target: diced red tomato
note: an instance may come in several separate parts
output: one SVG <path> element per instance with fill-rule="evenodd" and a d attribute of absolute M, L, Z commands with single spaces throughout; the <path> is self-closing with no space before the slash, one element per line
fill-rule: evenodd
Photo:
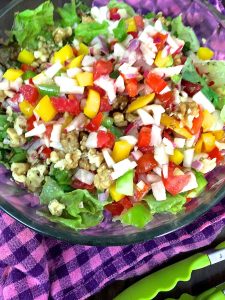
<path fill-rule="evenodd" d="M 118 12 L 118 8 L 111 8 L 109 12 L 110 14 L 110 20 L 115 20 L 113 21 L 117 20 L 120 20 L 121 17 L 119 13 Z"/>
<path fill-rule="evenodd" d="M 142 127 L 139 133 L 138 138 L 138 148 L 147 147 L 150 145 L 151 137 L 151 128 L 147 127 Z"/>
<path fill-rule="evenodd" d="M 162 33 L 159 32 L 157 33 L 153 36 L 153 40 L 158 50 L 162 50 L 163 49 L 167 39 L 167 35 L 162 34 Z"/>
<path fill-rule="evenodd" d="M 150 146 L 143 147 L 139 147 L 139 150 L 143 153 L 148 153 L 153 151 L 154 149 L 154 147 L 149 145 Z"/>
<path fill-rule="evenodd" d="M 208 153 L 208 154 L 211 159 L 216 158 L 216 162 L 219 164 L 220 163 L 224 160 L 224 158 L 221 153 L 217 147 L 215 147 L 212 151 Z"/>
<path fill-rule="evenodd" d="M 35 67 L 29 66 L 31 65 L 23 64 L 21 66 L 21 70 L 24 72 L 31 71 L 35 71 Z"/>
<path fill-rule="evenodd" d="M 65 97 L 51 97 L 51 101 L 58 112 L 61 113 L 67 112 L 75 116 L 79 114 L 81 111 L 80 107 L 80 103 L 74 95 L 69 95 L 69 99 L 68 99 Z"/>
<path fill-rule="evenodd" d="M 113 69 L 113 65 L 111 61 L 106 61 L 101 59 L 101 60 L 96 61 L 93 65 L 93 68 L 94 80 L 98 79 L 99 77 L 103 75 L 107 75 L 111 73 Z"/>
<path fill-rule="evenodd" d="M 171 107 L 170 106 L 174 101 L 174 95 L 172 91 L 169 91 L 163 94 L 158 94 L 157 96 L 158 100 L 160 100 L 165 108 Z"/>
<path fill-rule="evenodd" d="M 136 25 L 138 29 L 138 30 L 142 30 L 144 28 L 144 24 L 143 17 L 139 15 L 135 15 L 137 16 L 134 16 L 134 18 Z"/>
<path fill-rule="evenodd" d="M 102 97 L 100 101 L 100 106 L 99 111 L 102 112 L 108 112 L 112 110 L 112 107 L 109 102 L 107 98 L 108 97 Z"/>
<path fill-rule="evenodd" d="M 190 130 L 193 135 L 194 135 L 198 134 L 201 129 L 204 117 L 203 116 L 203 112 L 200 106 L 199 107 L 199 115 L 198 117 L 193 119 L 192 126 L 191 130 Z"/>
<path fill-rule="evenodd" d="M 138 32 L 133 31 L 129 31 L 131 32 L 128 32 L 128 34 L 132 35 L 132 36 L 135 40 L 138 36 Z"/>
<path fill-rule="evenodd" d="M 171 135 L 173 134 L 172 130 L 168 129 L 164 129 L 163 133 L 163 137 L 167 138 L 169 140 L 173 143 L 173 137 Z"/>
<path fill-rule="evenodd" d="M 99 112 L 94 118 L 90 120 L 90 122 L 86 125 L 86 129 L 89 131 L 93 132 L 98 130 L 101 125 L 103 118 L 103 113 L 101 112 Z"/>
<path fill-rule="evenodd" d="M 14 93 L 13 99 L 12 97 L 11 101 L 17 103 L 19 101 L 20 95 L 21 94 L 17 93 L 15 95 Z"/>
<path fill-rule="evenodd" d="M 128 209 L 132 207 L 133 205 L 133 204 L 130 199 L 129 197 L 125 197 L 118 202 L 126 209 Z"/>
<path fill-rule="evenodd" d="M 43 149 L 40 155 L 42 159 L 45 159 L 50 158 L 51 152 L 52 152 L 51 148 L 47 148 L 47 147 Z"/>
<path fill-rule="evenodd" d="M 105 90 L 104 90 L 100 87 L 95 85 L 92 87 L 90 87 L 99 93 L 101 97 L 104 97 L 106 94 Z"/>
<path fill-rule="evenodd" d="M 183 89 L 188 95 L 188 96 L 192 97 L 193 96 L 198 92 L 200 91 L 202 87 L 201 84 L 195 83 L 190 82 L 185 80 L 182 80 L 181 82 Z"/>
<path fill-rule="evenodd" d="M 146 81 L 146 82 L 149 86 L 155 93 L 159 93 L 167 86 L 167 82 L 158 75 L 150 72 L 147 76 Z"/>
<path fill-rule="evenodd" d="M 136 171 L 138 174 L 142 173 L 146 173 L 150 171 L 156 167 L 158 165 L 154 157 L 153 153 L 145 153 L 137 162 L 137 166 Z"/>
<path fill-rule="evenodd" d="M 117 202 L 113 202 L 109 204 L 108 203 L 105 207 L 105 209 L 111 213 L 113 217 L 115 216 L 119 216 L 121 214 L 124 209 L 123 204 L 122 206 L 119 202 L 121 201 Z"/>
<path fill-rule="evenodd" d="M 38 99 L 39 93 L 38 94 L 38 89 L 35 87 L 31 85 L 22 85 L 19 91 L 23 95 L 24 99 L 28 101 L 31 105 L 35 105 Z"/>
<path fill-rule="evenodd" d="M 171 164 L 169 166 L 168 174 L 168 178 L 163 178 L 163 182 L 166 189 L 169 193 L 175 196 L 175 195 L 179 194 L 188 183 L 190 179 L 190 174 L 178 175 L 174 175 L 174 172 L 175 166 Z"/>
<path fill-rule="evenodd" d="M 135 189 L 135 193 L 134 196 L 135 200 L 139 201 L 142 200 L 142 199 L 149 191 L 151 187 L 149 183 L 148 185 L 147 183 L 143 181 L 144 183 L 144 185 L 143 189 L 139 190 L 138 188 Z"/>
<path fill-rule="evenodd" d="M 94 184 L 90 185 L 84 183 L 77 179 L 75 179 L 72 184 L 72 187 L 76 189 L 83 189 L 91 191 L 94 191 L 95 189 Z"/>
<path fill-rule="evenodd" d="M 29 131 L 33 129 L 34 127 L 33 123 L 36 121 L 36 118 L 33 114 L 27 121 L 27 130 Z"/>
<path fill-rule="evenodd" d="M 100 130 L 99 132 L 98 130 L 97 137 L 97 147 L 100 148 L 112 148 L 115 142 L 115 136 L 110 132 L 108 132 Z"/>
<path fill-rule="evenodd" d="M 50 139 L 53 127 L 54 126 L 50 124 L 45 126 L 47 127 L 46 128 L 45 135 Z"/>
<path fill-rule="evenodd" d="M 138 82 L 136 78 L 132 78 L 130 79 L 126 79 L 126 91 L 129 96 L 129 97 L 133 97 L 137 96 L 138 92 Z"/>

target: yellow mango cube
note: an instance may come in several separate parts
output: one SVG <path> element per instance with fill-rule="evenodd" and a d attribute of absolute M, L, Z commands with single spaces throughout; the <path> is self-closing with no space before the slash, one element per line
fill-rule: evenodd
<path fill-rule="evenodd" d="M 68 69 L 75 68 L 80 68 L 81 66 L 82 61 L 84 57 L 84 55 L 80 55 L 78 56 L 73 59 L 72 60 L 68 65 L 67 67 Z"/>
<path fill-rule="evenodd" d="M 58 61 L 62 64 L 66 61 L 74 57 L 74 55 L 73 50 L 71 46 L 67 44 L 68 45 L 66 45 L 54 54 L 54 62 L 56 62 Z"/>
<path fill-rule="evenodd" d="M 49 97 L 49 96 L 46 95 L 41 99 L 35 108 L 35 112 L 44 122 L 48 122 L 52 120 L 53 120 L 57 113 L 57 112 L 52 103 Z"/>
<path fill-rule="evenodd" d="M 88 86 L 92 86 L 93 84 L 93 73 L 89 72 L 81 72 L 83 73 L 79 73 L 76 75 L 76 79 L 79 85 L 80 86 L 84 87 Z"/>
<path fill-rule="evenodd" d="M 18 61 L 25 64 L 30 65 L 32 64 L 35 59 L 34 54 L 31 52 L 25 49 L 24 49 L 19 53 L 18 57 Z"/>
<path fill-rule="evenodd" d="M 97 91 L 90 89 L 88 95 L 88 96 L 84 109 L 84 113 L 87 117 L 92 118 L 94 118 L 97 114 L 99 110 L 100 106 L 100 95 Z"/>
<path fill-rule="evenodd" d="M 176 165 L 180 165 L 182 163 L 184 156 L 182 152 L 180 150 L 176 149 L 174 150 L 174 154 L 170 156 L 170 161 L 176 164 Z"/>
<path fill-rule="evenodd" d="M 89 50 L 88 46 L 83 43 L 80 43 L 79 46 L 78 55 L 88 55 L 89 54 Z"/>
<path fill-rule="evenodd" d="M 207 47 L 200 47 L 198 50 L 197 55 L 199 59 L 204 60 L 209 60 L 214 56 L 214 52 L 210 49 Z"/>
<path fill-rule="evenodd" d="M 24 115 L 25 116 L 28 118 L 29 118 L 33 115 L 34 107 L 26 100 L 25 100 L 21 102 L 20 101 L 19 106 L 20 110 Z"/>
<path fill-rule="evenodd" d="M 127 158 L 128 158 L 131 151 L 133 147 L 133 146 L 128 143 L 127 141 L 123 140 L 119 141 L 116 141 L 114 145 L 114 147 L 112 153 L 112 157 L 115 162 L 118 162 Z"/>
<path fill-rule="evenodd" d="M 136 32 L 137 30 L 137 28 L 136 23 L 134 18 L 133 17 L 126 20 L 127 28 L 127 32 Z"/>
<path fill-rule="evenodd" d="M 14 81 L 20 77 L 21 77 L 24 72 L 22 70 L 18 69 L 13 69 L 12 68 L 8 69 L 3 75 L 3 79 L 4 78 L 10 81 Z"/>

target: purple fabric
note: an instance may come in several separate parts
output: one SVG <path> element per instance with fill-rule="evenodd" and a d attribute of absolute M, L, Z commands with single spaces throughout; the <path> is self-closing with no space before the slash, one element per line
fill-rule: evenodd
<path fill-rule="evenodd" d="M 179 253 L 188 251 L 202 247 L 211 243 L 225 226 L 225 198 L 223 201 L 193 223 L 177 231 L 144 243 L 134 245 L 113 247 L 97 247 L 73 245 L 60 241 L 42 236 L 27 228 L 2 212 L 0 212 L 0 299 L 9 300 L 14 300 L 18 299 L 25 300 L 42 300 L 46 299 L 80 300 L 85 299 L 98 291 L 106 285 L 116 280 L 125 279 L 129 277 L 140 275 L 150 270 Z M 220 1 L 210 1 L 220 10 L 224 10 Z"/>

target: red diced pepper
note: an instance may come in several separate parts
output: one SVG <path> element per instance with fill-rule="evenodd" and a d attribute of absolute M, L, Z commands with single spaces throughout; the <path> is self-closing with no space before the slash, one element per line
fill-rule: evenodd
<path fill-rule="evenodd" d="M 122 205 L 118 202 L 113 202 L 111 203 L 106 205 L 105 208 L 105 209 L 111 213 L 113 217 L 115 216 L 119 216 L 122 212 L 124 209 L 123 205 Z"/>
<path fill-rule="evenodd" d="M 208 153 L 208 154 L 211 159 L 216 158 L 216 161 L 218 164 L 222 162 L 224 159 L 223 155 L 221 153 L 217 147 L 215 147 L 212 151 Z"/>
<path fill-rule="evenodd" d="M 109 102 L 107 98 L 108 97 L 102 97 L 100 101 L 100 106 L 99 111 L 102 112 L 108 112 L 112 110 L 112 107 Z"/>
<path fill-rule="evenodd" d="M 69 95 L 69 99 L 68 99 L 65 97 L 51 97 L 51 101 L 58 112 L 61 113 L 67 112 L 75 116 L 79 114 L 81 111 L 80 107 L 80 103 L 74 95 Z"/>
<path fill-rule="evenodd" d="M 129 96 L 129 97 L 133 97 L 137 96 L 138 92 L 138 82 L 136 78 L 132 78 L 130 79 L 126 79 L 126 91 Z"/>
<path fill-rule="evenodd" d="M 72 187 L 76 189 L 82 189 L 92 191 L 96 190 L 95 189 L 94 184 L 89 185 L 84 183 L 77 179 L 75 179 L 72 184 Z"/>
<path fill-rule="evenodd" d="M 98 130 L 101 125 L 103 119 L 103 115 L 102 112 L 99 112 L 94 118 L 90 120 L 90 122 L 86 125 L 86 129 L 89 131 L 93 132 Z"/>
<path fill-rule="evenodd" d="M 111 73 L 113 69 L 113 65 L 111 61 L 106 61 L 101 59 L 101 60 L 96 61 L 93 65 L 93 68 L 94 80 L 98 79 L 99 77 L 103 75 L 107 75 Z"/>
<path fill-rule="evenodd" d="M 163 49 L 167 39 L 167 35 L 162 34 L 162 33 L 159 32 L 157 33 L 153 36 L 153 40 L 158 50 L 162 50 Z"/>
<path fill-rule="evenodd" d="M 27 121 L 27 130 L 29 131 L 33 129 L 34 127 L 33 123 L 37 120 L 36 119 L 35 115 L 32 115 Z"/>
<path fill-rule="evenodd" d="M 154 157 L 153 153 L 144 153 L 137 162 L 137 166 L 136 171 L 138 174 L 143 173 L 147 173 L 153 169 L 158 165 Z"/>
<path fill-rule="evenodd" d="M 35 71 L 36 68 L 26 64 L 22 64 L 21 66 L 21 70 L 24 72 L 31 71 Z"/>
<path fill-rule="evenodd" d="M 115 137 L 111 132 L 107 132 L 100 130 L 99 132 L 98 130 L 97 137 L 97 147 L 100 148 L 112 148 L 115 142 Z"/>
<path fill-rule="evenodd" d="M 138 30 L 142 30 L 144 28 L 144 24 L 143 17 L 139 15 L 135 15 L 137 16 L 134 16 L 134 20 L 138 29 Z"/>
<path fill-rule="evenodd" d="M 46 148 L 43 149 L 40 155 L 42 159 L 45 159 L 50 158 L 51 152 L 52 152 L 51 148 L 46 147 Z"/>
<path fill-rule="evenodd" d="M 153 73 L 150 73 L 147 75 L 146 82 L 149 86 L 155 93 L 159 93 L 167 86 L 167 82 L 158 75 Z"/>
<path fill-rule="evenodd" d="M 147 127 L 142 127 L 138 136 L 138 148 L 147 147 L 150 145 L 151 137 L 151 128 Z"/>
<path fill-rule="evenodd" d="M 165 108 L 171 107 L 170 106 L 174 101 L 174 95 L 172 91 L 169 91 L 163 94 L 158 94 L 157 96 L 158 100 L 160 100 Z"/>
<path fill-rule="evenodd" d="M 23 95 L 24 99 L 28 101 L 31 105 L 35 105 L 38 99 L 39 93 L 38 94 L 38 89 L 35 87 L 31 85 L 22 85 L 19 91 Z"/>
<path fill-rule="evenodd" d="M 133 205 L 133 204 L 129 197 L 125 197 L 118 202 L 126 209 L 128 209 L 132 207 Z"/>

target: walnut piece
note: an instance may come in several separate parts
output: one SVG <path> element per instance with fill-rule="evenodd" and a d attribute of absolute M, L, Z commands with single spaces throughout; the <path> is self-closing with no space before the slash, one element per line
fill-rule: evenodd
<path fill-rule="evenodd" d="M 113 115 L 114 123 L 117 127 L 122 127 L 127 126 L 128 123 L 125 119 L 123 113 L 117 112 L 116 111 Z"/>
<path fill-rule="evenodd" d="M 101 190 L 108 189 L 112 183 L 111 174 L 111 170 L 107 168 L 106 164 L 102 164 L 98 170 L 97 169 L 97 173 L 94 178 L 94 184 L 97 189 Z"/>

